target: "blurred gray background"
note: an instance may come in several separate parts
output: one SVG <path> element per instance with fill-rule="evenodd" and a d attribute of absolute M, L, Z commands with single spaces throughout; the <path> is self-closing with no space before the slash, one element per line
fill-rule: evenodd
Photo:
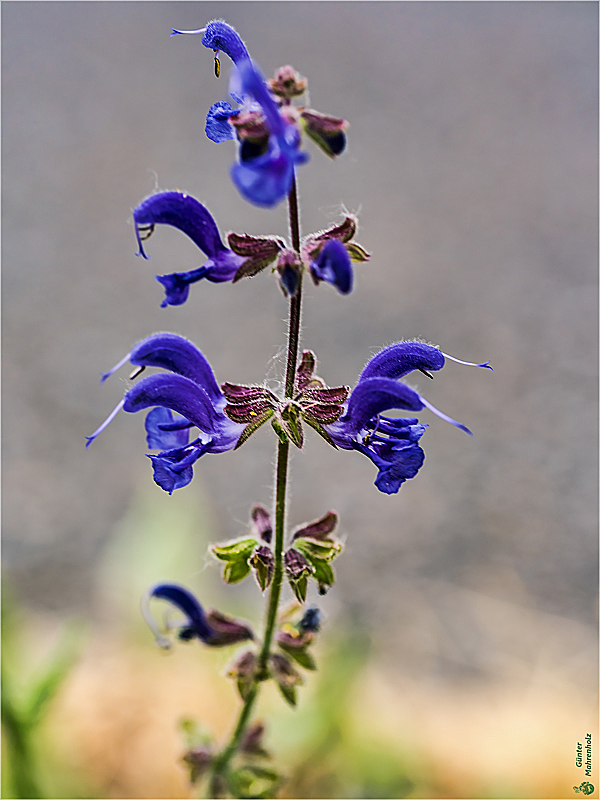
<path fill-rule="evenodd" d="M 334 620 L 362 619 L 382 659 L 399 670 L 445 681 L 525 680 L 541 665 L 593 686 L 597 568 L 596 370 L 597 360 L 597 3 L 385 3 L 3 2 L 2 7 L 3 103 L 4 563 L 6 583 L 25 604 L 51 613 L 101 615 L 93 576 L 142 484 L 167 516 L 178 500 L 152 485 L 141 416 L 121 415 L 86 453 L 84 440 L 122 397 L 126 382 L 119 375 L 100 388 L 98 376 L 150 332 L 169 329 L 191 338 L 208 356 L 220 381 L 256 382 L 281 375 L 287 308 L 276 282 L 266 274 L 234 286 L 198 284 L 184 307 L 161 309 L 162 290 L 152 276 L 199 266 L 202 254 L 178 231 L 160 227 L 148 245 L 151 262 L 138 260 L 129 211 L 154 188 L 185 190 L 209 206 L 222 231 L 287 235 L 286 209 L 254 209 L 240 198 L 228 177 L 235 146 L 213 144 L 203 136 L 207 107 L 226 97 L 230 62 L 223 55 L 220 81 L 199 37 L 169 38 L 169 27 L 196 28 L 219 16 L 235 26 L 267 76 L 287 62 L 309 78 L 310 107 L 350 120 L 347 152 L 333 163 L 307 142 L 312 161 L 299 171 L 303 234 L 325 227 L 347 210 L 360 214 L 359 242 L 373 254 L 370 263 L 357 267 L 354 293 L 343 298 L 328 286 L 307 286 L 302 344 L 318 352 L 320 374 L 331 384 L 354 383 L 366 360 L 381 347 L 403 338 L 422 337 L 461 359 L 492 361 L 495 373 L 449 364 L 434 380 L 413 379 L 430 401 L 474 430 L 472 439 L 428 413 L 424 468 L 393 497 L 381 495 L 373 485 L 376 468 L 360 454 L 330 450 L 315 434 L 292 462 L 291 526 L 337 509 L 347 550 L 338 563 L 338 585 L 322 603 Z M 209 497 L 213 541 L 242 534 L 251 502 L 270 502 L 273 437 L 266 427 L 240 451 L 200 460 L 193 483 L 182 492 Z M 208 571 L 205 596 L 226 605 L 216 569 Z M 251 585 L 235 589 L 237 602 L 259 602 Z"/>

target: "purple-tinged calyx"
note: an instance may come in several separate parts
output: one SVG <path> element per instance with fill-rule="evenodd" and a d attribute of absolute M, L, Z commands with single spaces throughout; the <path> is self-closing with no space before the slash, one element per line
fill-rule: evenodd
<path fill-rule="evenodd" d="M 357 230 L 357 218 L 353 215 L 349 215 L 340 223 L 318 232 L 305 237 L 302 243 L 301 250 L 303 261 L 308 264 L 311 275 L 315 284 L 325 281 L 337 288 L 340 293 L 347 294 L 352 290 L 353 282 L 353 271 L 352 262 L 365 262 L 369 260 L 370 256 L 362 246 L 352 240 Z"/>
<path fill-rule="evenodd" d="M 157 224 L 169 225 L 183 232 L 208 256 L 208 260 L 200 267 L 190 271 L 155 276 L 165 289 L 165 297 L 162 306 L 183 304 L 187 300 L 190 285 L 204 278 L 212 282 L 217 283 L 233 280 L 238 270 L 244 262 L 244 258 L 236 254 L 223 244 L 218 228 L 210 212 L 196 199 L 185 193 L 172 191 L 154 193 L 140 203 L 133 211 L 135 230 L 139 248 L 137 255 L 148 259 L 142 243 L 152 234 Z"/>
<path fill-rule="evenodd" d="M 252 533 L 260 538 L 264 542 L 268 544 L 272 541 L 273 527 L 270 512 L 261 504 L 257 503 L 252 507 L 250 516 L 251 522 Z"/>

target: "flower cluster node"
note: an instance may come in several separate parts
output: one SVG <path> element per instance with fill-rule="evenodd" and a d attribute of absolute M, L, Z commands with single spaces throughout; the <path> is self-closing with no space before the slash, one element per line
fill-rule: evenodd
<path fill-rule="evenodd" d="M 267 81 L 270 91 L 275 95 L 285 101 L 289 101 L 292 98 L 300 96 L 306 92 L 308 85 L 307 79 L 299 74 L 291 65 L 286 65 L 278 68 L 273 75 L 275 76 Z"/>

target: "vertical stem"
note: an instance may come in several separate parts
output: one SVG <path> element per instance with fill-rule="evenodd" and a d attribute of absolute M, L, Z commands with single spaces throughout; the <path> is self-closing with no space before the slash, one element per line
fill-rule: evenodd
<path fill-rule="evenodd" d="M 290 300 L 288 336 L 288 345 L 285 390 L 285 397 L 293 397 L 299 342 L 302 298 L 302 273 L 299 274 L 296 294 Z M 300 227 L 296 180 L 294 176 L 288 199 L 290 234 L 293 248 L 299 255 L 300 251 Z"/>
<path fill-rule="evenodd" d="M 209 796 L 214 798 L 223 796 L 223 779 L 231 759 L 235 753 L 243 737 L 259 692 L 259 684 L 268 676 L 268 663 L 276 621 L 283 581 L 284 565 L 283 560 L 288 466 L 289 456 L 289 440 L 278 442 L 275 482 L 275 519 L 274 570 L 266 613 L 265 629 L 262 646 L 257 661 L 256 678 L 245 699 L 234 731 L 228 744 L 219 755 L 215 757 L 209 789 Z M 299 274 L 297 292 L 290 300 L 289 311 L 288 340 L 285 385 L 285 398 L 293 398 L 299 345 L 302 298 L 302 274 Z M 300 254 L 300 228 L 296 181 L 294 176 L 288 197 L 290 236 L 293 249 Z"/>

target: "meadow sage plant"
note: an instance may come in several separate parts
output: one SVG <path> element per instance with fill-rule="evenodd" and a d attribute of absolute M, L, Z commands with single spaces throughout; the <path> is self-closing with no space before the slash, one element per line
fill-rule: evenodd
<path fill-rule="evenodd" d="M 311 648 L 321 624 L 318 608 L 303 608 L 311 580 L 324 595 L 335 582 L 331 563 L 343 548 L 334 535 L 339 518 L 333 510 L 285 535 L 285 515 L 290 447 L 304 447 L 304 426 L 312 427 L 334 449 L 363 453 L 378 469 L 374 484 L 381 493 L 396 494 L 404 482 L 415 477 L 425 461 L 421 441 L 427 426 L 417 415 L 426 409 L 470 435 L 468 428 L 443 413 L 401 379 L 416 370 L 432 377 L 450 361 L 492 369 L 488 363 L 472 364 L 447 356 L 436 346 L 418 341 L 402 341 L 384 348 L 369 360 L 354 386 L 329 387 L 316 373 L 316 355 L 309 350 L 299 351 L 303 279 L 308 274 L 315 284 L 328 283 L 343 295 L 353 289 L 353 265 L 369 260 L 368 252 L 354 240 L 358 219 L 350 215 L 324 230 L 301 237 L 296 182 L 297 168 L 309 160 L 304 143 L 308 137 L 331 159 L 344 152 L 348 122 L 302 106 L 308 82 L 290 66 L 283 66 L 267 81 L 234 28 L 221 21 L 210 21 L 204 29 L 170 34 L 202 34 L 202 44 L 214 53 L 215 75 L 221 74 L 220 52 L 233 61 L 229 87 L 231 102 L 221 99 L 209 108 L 206 121 L 206 137 L 219 144 L 233 139 L 237 150 L 230 177 L 243 198 L 266 209 L 288 202 L 290 239 L 230 232 L 225 243 L 215 220 L 202 202 L 180 191 L 158 191 L 140 202 L 132 212 L 140 257 L 147 258 L 146 241 L 160 224 L 173 226 L 189 237 L 208 258 L 198 269 L 156 276 L 166 292 L 162 305 L 178 306 L 188 301 L 191 285 L 202 280 L 235 283 L 271 268 L 289 304 L 286 370 L 280 396 L 264 386 L 218 382 L 206 356 L 190 341 L 174 333 L 156 333 L 138 343 L 123 359 L 102 377 L 103 382 L 127 363 L 134 367 L 131 387 L 103 424 L 87 439 L 89 445 L 121 410 L 132 414 L 146 409 L 145 426 L 154 480 L 168 494 L 189 484 L 199 458 L 240 448 L 258 428 L 269 422 L 275 434 L 276 457 L 274 506 L 271 511 L 257 502 L 251 510 L 248 536 L 211 548 L 223 565 L 224 581 L 234 584 L 253 574 L 262 592 L 268 592 L 263 633 L 258 638 L 248 624 L 215 610 L 206 610 L 188 589 L 169 582 L 149 588 L 141 607 L 159 645 L 169 648 L 172 634 L 182 641 L 197 639 L 209 648 L 245 643 L 228 670 L 241 696 L 241 708 L 230 738 L 219 750 L 205 743 L 191 747 L 184 758 L 193 781 L 208 775 L 210 797 L 273 797 L 281 780 L 277 773 L 260 762 L 267 754 L 262 745 L 263 724 L 251 719 L 263 681 L 274 680 L 286 701 L 295 706 L 302 670 L 315 670 Z M 168 603 L 180 616 L 160 624 L 150 607 L 158 600 Z M 299 602 L 291 612 L 279 608 L 285 579 Z M 409 417 L 385 416 L 391 409 L 409 413 Z M 161 371 L 136 379 L 147 367 Z"/>

